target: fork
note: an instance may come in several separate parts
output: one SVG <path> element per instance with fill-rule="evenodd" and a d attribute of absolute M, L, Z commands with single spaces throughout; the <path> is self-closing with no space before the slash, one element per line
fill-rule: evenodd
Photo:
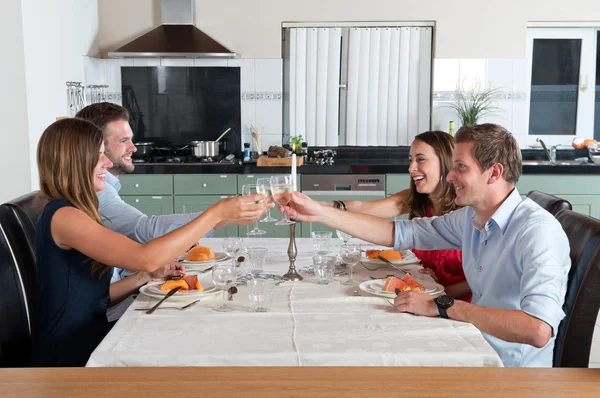
<path fill-rule="evenodd" d="M 198 299 L 182 307 L 161 307 L 157 309 L 171 309 L 184 310 L 189 308 L 193 306 L 201 300 Z M 146 311 L 150 309 L 145 308 L 140 308 L 138 309 L 134 309 L 134 311 Z"/>

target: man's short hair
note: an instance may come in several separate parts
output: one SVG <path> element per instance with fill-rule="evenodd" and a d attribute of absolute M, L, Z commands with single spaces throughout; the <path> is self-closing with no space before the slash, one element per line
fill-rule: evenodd
<path fill-rule="evenodd" d="M 80 110 L 74 117 L 82 119 L 92 122 L 103 131 L 108 123 L 121 120 L 129 121 L 129 113 L 127 109 L 114 103 L 104 102 L 89 105 Z"/>
<path fill-rule="evenodd" d="M 500 163 L 504 166 L 503 177 L 508 183 L 516 184 L 522 173 L 522 156 L 517 142 L 513 135 L 501 126 L 496 124 L 487 123 L 485 124 L 463 126 L 457 131 L 455 139 L 456 144 L 467 142 L 474 142 L 473 151 L 473 155 L 482 170 L 487 170 L 495 163 Z"/>

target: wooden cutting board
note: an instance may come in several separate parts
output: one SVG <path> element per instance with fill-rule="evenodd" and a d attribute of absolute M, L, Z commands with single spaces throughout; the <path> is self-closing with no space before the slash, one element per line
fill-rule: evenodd
<path fill-rule="evenodd" d="M 291 156 L 283 158 L 273 158 L 265 156 L 260 156 L 257 160 L 257 166 L 267 167 L 286 166 L 291 167 L 292 163 L 292 158 Z M 303 164 L 304 160 L 304 156 L 296 156 L 296 165 L 299 166 Z"/>

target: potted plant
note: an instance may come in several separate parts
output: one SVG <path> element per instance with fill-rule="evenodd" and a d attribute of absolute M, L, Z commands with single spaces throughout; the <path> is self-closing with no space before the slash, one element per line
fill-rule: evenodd
<path fill-rule="evenodd" d="M 289 142 L 291 151 L 294 153 L 300 153 L 302 150 L 302 143 L 304 139 L 302 135 L 299 135 L 293 136 L 290 134 L 288 142 Z"/>
<path fill-rule="evenodd" d="M 491 87 L 481 91 L 481 84 L 477 82 L 468 90 L 461 89 L 457 91 L 457 97 L 454 102 L 447 105 L 457 112 L 461 125 L 470 125 L 477 124 L 482 117 L 491 113 L 497 112 L 501 109 L 495 105 L 496 96 L 501 92 L 500 88 L 496 88 L 492 89 Z"/>

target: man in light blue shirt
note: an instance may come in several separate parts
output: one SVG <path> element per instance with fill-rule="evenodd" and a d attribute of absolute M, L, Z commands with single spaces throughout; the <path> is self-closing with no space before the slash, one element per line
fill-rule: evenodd
<path fill-rule="evenodd" d="M 413 291 L 400 293 L 394 300 L 398 311 L 427 316 L 442 316 L 474 324 L 499 355 L 505 366 L 551 367 L 555 339 L 559 324 L 565 315 L 562 310 L 571 263 L 568 239 L 561 226 L 554 217 L 529 199 L 522 199 L 515 186 L 522 171 L 521 153 L 513 136 L 500 126 L 491 124 L 462 127 L 457 133 L 452 169 L 446 177 L 456 190 L 456 204 L 466 207 L 444 216 L 392 222 L 367 215 L 347 213 L 334 208 L 322 207 L 302 194 L 293 193 L 290 216 L 303 220 L 320 222 L 371 242 L 400 249 L 463 249 L 463 268 L 473 297 L 470 303 L 446 297 L 434 300 L 426 293 Z"/>

